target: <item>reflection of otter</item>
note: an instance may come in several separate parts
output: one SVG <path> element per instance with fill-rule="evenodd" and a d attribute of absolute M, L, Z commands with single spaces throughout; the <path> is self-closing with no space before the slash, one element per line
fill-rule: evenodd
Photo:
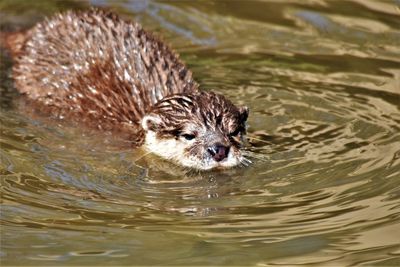
<path fill-rule="evenodd" d="M 242 143 L 248 111 L 246 107 L 237 107 L 223 96 L 210 92 L 202 92 L 198 90 L 198 85 L 193 81 L 191 72 L 180 62 L 177 56 L 164 44 L 142 29 L 139 25 L 123 20 L 113 13 L 96 10 L 81 12 L 68 12 L 47 20 L 22 33 L 10 34 L 6 36 L 6 43 L 14 59 L 13 76 L 16 88 L 31 101 L 38 104 L 41 109 L 59 118 L 69 118 L 81 121 L 104 130 L 118 130 L 133 133 L 135 144 L 145 146 L 148 150 L 165 158 L 173 160 L 181 165 L 201 169 L 210 169 L 216 167 L 230 167 L 246 162 L 240 150 Z"/>

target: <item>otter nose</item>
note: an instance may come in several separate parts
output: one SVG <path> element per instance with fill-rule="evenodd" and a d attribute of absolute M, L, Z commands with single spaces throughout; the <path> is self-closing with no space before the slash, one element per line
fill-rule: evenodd
<path fill-rule="evenodd" d="M 216 144 L 211 147 L 208 148 L 208 151 L 215 161 L 219 162 L 226 158 L 228 155 L 230 147 L 227 147 L 220 144 Z"/>

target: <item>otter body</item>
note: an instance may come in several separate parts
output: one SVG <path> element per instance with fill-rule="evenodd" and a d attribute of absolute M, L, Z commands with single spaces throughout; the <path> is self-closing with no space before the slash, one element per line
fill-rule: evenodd
<path fill-rule="evenodd" d="M 172 51 L 164 44 L 142 29 L 140 25 L 121 19 L 114 13 L 96 10 L 77 12 L 67 12 L 46 20 L 23 33 L 8 36 L 6 42 L 14 59 L 13 76 L 17 90 L 42 108 L 58 118 L 72 118 L 106 130 L 125 130 L 133 133 L 133 141 L 137 146 L 145 145 L 148 150 L 184 166 L 200 169 L 210 169 L 216 167 L 230 167 L 246 162 L 240 150 L 242 144 L 248 112 L 246 107 L 236 107 L 222 95 L 200 91 L 190 72 Z"/>

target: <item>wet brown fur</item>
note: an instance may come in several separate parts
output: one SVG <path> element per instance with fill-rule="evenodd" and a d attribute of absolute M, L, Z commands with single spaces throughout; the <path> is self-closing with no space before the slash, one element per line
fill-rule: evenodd
<path fill-rule="evenodd" d="M 89 11 L 70 12 L 59 14 L 38 24 L 29 30 L 5 36 L 5 42 L 14 59 L 13 74 L 16 88 L 30 100 L 40 105 L 40 109 L 58 118 L 69 118 L 81 121 L 105 130 L 125 130 L 132 133 L 134 143 L 140 146 L 143 142 L 144 134 L 140 122 L 144 115 L 151 114 L 161 117 L 163 123 L 149 126 L 156 127 L 159 138 L 179 136 L 186 121 L 209 127 L 214 131 L 225 132 L 226 140 L 220 141 L 239 146 L 240 141 L 228 135 L 239 129 L 244 134 L 248 108 L 238 108 L 221 95 L 199 91 L 197 83 L 193 79 L 191 73 L 171 50 L 151 34 L 144 31 L 140 25 L 122 19 L 111 12 L 94 9 Z"/>

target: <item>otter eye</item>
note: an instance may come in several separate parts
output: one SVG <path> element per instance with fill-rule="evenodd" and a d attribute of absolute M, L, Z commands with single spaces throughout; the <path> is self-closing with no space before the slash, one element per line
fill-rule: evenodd
<path fill-rule="evenodd" d="M 241 131 L 241 128 L 237 128 L 236 130 L 230 133 L 229 134 L 230 137 L 234 137 L 238 135 Z"/>
<path fill-rule="evenodd" d="M 182 134 L 181 136 L 187 140 L 193 140 L 195 137 L 195 135 L 193 134 Z"/>

